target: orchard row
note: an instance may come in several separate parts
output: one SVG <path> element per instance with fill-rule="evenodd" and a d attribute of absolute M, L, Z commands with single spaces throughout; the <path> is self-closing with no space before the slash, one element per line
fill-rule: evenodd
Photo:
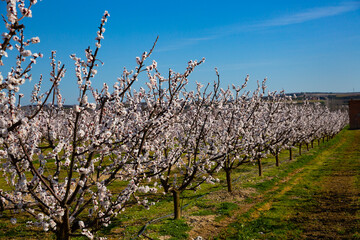
<path fill-rule="evenodd" d="M 7 74 L 0 72 L 0 155 L 2 178 L 8 184 L 0 190 L 0 210 L 23 211 L 30 215 L 29 225 L 41 227 L 46 231 L 53 231 L 59 239 L 68 239 L 72 236 L 85 235 L 92 240 L 100 228 L 109 224 L 112 218 L 123 211 L 130 198 L 140 192 L 162 192 L 174 195 L 174 218 L 180 218 L 179 197 L 184 190 L 195 190 L 203 183 L 219 183 L 215 173 L 226 171 L 228 191 L 232 191 L 231 172 L 243 164 L 254 161 L 262 175 L 261 159 L 272 153 L 278 159 L 279 152 L 285 149 L 290 150 L 296 145 L 311 144 L 316 140 L 333 137 L 348 123 L 347 114 L 341 111 L 331 112 L 321 104 L 297 103 L 283 92 L 266 92 L 265 80 L 253 91 L 246 90 L 248 76 L 242 85 L 224 89 L 220 88 L 220 76 L 216 69 L 217 82 L 203 86 L 198 83 L 195 91 L 186 90 L 189 75 L 204 61 L 190 61 L 184 72 L 178 73 L 171 70 L 165 76 L 161 74 L 156 62 L 146 64 L 146 60 L 150 57 L 156 44 L 149 51 L 136 58 L 137 65 L 133 71 L 125 69 L 112 88 L 105 83 L 101 90 L 94 89 L 91 82 L 97 73 L 100 61 L 97 57 L 105 31 L 104 26 L 110 14 L 105 12 L 98 30 L 94 49 L 86 48 L 84 60 L 76 55 L 70 55 L 75 64 L 76 78 L 80 92 L 78 102 L 72 109 L 64 108 L 60 91 L 61 81 L 65 74 L 65 68 L 52 52 L 51 61 L 50 88 L 41 92 L 42 77 L 32 92 L 31 105 L 21 107 L 21 86 L 32 78 L 31 69 L 42 53 L 32 53 L 28 46 L 41 42 L 37 36 L 26 40 L 21 19 L 31 16 L 31 8 L 38 1 L 7 0 L 7 15 L 4 19 L 6 30 L 3 34 L 3 41 L 0 45 L 0 63 L 10 69 Z M 134 89 L 133 84 L 141 75 L 148 79 L 142 88 Z M 18 52 L 14 65 L 6 58 L 11 50 Z M 146 199 L 136 197 L 141 205 L 150 206 Z M 118 183 L 123 187 L 118 189 L 111 188 Z"/>

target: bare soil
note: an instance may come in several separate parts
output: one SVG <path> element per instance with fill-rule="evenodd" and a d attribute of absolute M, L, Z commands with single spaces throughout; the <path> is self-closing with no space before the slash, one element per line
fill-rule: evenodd
<path fill-rule="evenodd" d="M 307 239 L 354 239 L 360 236 L 354 235 L 359 227 L 359 223 L 360 219 L 358 214 L 360 209 L 359 200 L 360 193 L 359 189 L 358 178 L 360 167 L 360 131 L 357 131 L 351 142 L 343 151 L 337 152 L 334 150 L 333 154 L 325 163 L 324 171 L 328 170 L 328 174 L 324 177 L 320 183 L 321 188 L 314 196 L 314 203 L 312 207 L 304 210 L 297 219 L 302 224 L 304 231 L 303 237 Z"/>
<path fill-rule="evenodd" d="M 360 147 L 360 129 L 348 135 L 335 146 L 327 150 L 318 157 L 322 159 L 314 162 L 318 171 L 320 171 L 319 181 L 313 184 L 319 187 L 313 193 L 311 204 L 301 201 L 301 197 L 295 206 L 288 206 L 297 210 L 295 215 L 290 214 L 288 220 L 297 225 L 302 232 L 298 239 L 360 239 Z M 189 232 L 190 240 L 200 235 L 204 239 L 212 239 L 220 234 L 220 232 L 225 231 L 229 224 L 237 221 L 238 217 L 252 209 L 251 221 L 258 218 L 261 212 L 266 212 L 272 207 L 273 199 L 278 198 L 287 193 L 297 184 L 301 184 L 302 180 L 310 173 L 303 172 L 303 168 L 295 170 L 286 177 L 279 181 L 278 185 L 267 191 L 254 197 L 252 202 L 248 203 L 244 200 L 255 192 L 255 189 L 245 190 L 239 190 L 231 194 L 224 191 L 213 193 L 208 196 L 211 200 L 222 202 L 223 200 L 239 203 L 239 209 L 235 210 L 232 215 L 217 222 L 214 215 L 206 216 L 190 216 L 186 218 L 188 223 L 193 229 Z M 255 205 L 263 202 L 265 203 L 255 210 Z M 278 189 L 282 184 L 286 184 L 279 192 Z M 292 196 L 292 199 L 297 199 L 297 196 Z"/>
<path fill-rule="evenodd" d="M 230 217 L 226 217 L 219 221 L 216 222 L 215 215 L 201 216 L 187 216 L 186 219 L 188 223 L 192 228 L 189 233 L 190 239 L 194 239 L 198 236 L 200 236 L 204 239 L 211 239 L 219 234 L 226 229 L 228 225 L 236 221 L 237 217 L 247 212 L 251 209 L 257 204 L 262 202 L 266 199 L 268 199 L 268 195 L 273 194 L 279 187 L 274 185 L 274 187 L 262 194 L 259 194 L 253 197 L 254 201 L 248 203 L 244 200 L 252 196 L 250 195 L 256 194 L 256 189 L 252 188 L 243 189 L 234 191 L 230 193 L 225 190 L 214 192 L 205 197 L 214 201 L 222 202 L 226 201 L 238 203 L 239 205 L 239 209 L 235 210 Z M 260 212 L 270 210 L 272 203 L 271 199 L 270 201 L 265 203 L 261 208 L 256 209 L 252 214 L 252 219 L 258 218 Z M 303 170 L 302 168 L 293 171 L 286 177 L 280 181 L 282 184 L 286 183 Z M 279 192 L 277 196 L 285 194 L 287 191 L 291 190 L 291 187 L 286 187 Z M 297 177 L 294 184 L 302 178 Z"/>

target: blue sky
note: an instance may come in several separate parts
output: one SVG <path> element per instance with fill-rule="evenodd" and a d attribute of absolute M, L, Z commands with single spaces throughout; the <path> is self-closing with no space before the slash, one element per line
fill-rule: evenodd
<path fill-rule="evenodd" d="M 78 94 L 74 72 L 74 65 L 69 55 L 74 53 L 83 58 L 85 48 L 94 46 L 97 28 L 104 11 L 108 10 L 111 15 L 107 24 L 105 35 L 99 57 L 106 64 L 99 68 L 95 83 L 100 88 L 103 82 L 113 84 L 121 73 L 124 66 L 130 69 L 135 68 L 135 57 L 150 49 L 155 39 L 159 34 L 159 41 L 151 58 L 156 60 L 161 71 L 165 74 L 169 68 L 181 72 L 185 69 L 189 60 L 206 58 L 206 62 L 195 71 L 190 78 L 193 84 L 196 80 L 203 83 L 215 81 L 214 67 L 218 67 L 223 87 L 232 84 L 241 84 L 246 75 L 250 75 L 249 89 L 254 89 L 257 81 L 267 77 L 269 90 L 283 90 L 287 92 L 318 91 L 345 92 L 360 91 L 360 1 L 311 0 L 285 1 L 267 1 L 263 0 L 245 1 L 136 1 L 86 0 L 68 1 L 42 0 L 33 9 L 33 17 L 26 20 L 26 37 L 40 36 L 41 43 L 31 48 L 32 51 L 41 51 L 45 56 L 33 69 L 34 80 L 26 85 L 22 92 L 29 92 L 41 73 L 48 79 L 50 69 L 49 58 L 51 50 L 57 50 L 57 59 L 65 63 L 67 70 L 66 77 L 60 85 L 67 104 L 74 104 Z M 5 13 L 5 2 L 0 2 L 1 13 Z M 136 87 L 144 85 L 141 78 Z M 11 63 L 11 56 L 6 60 Z M 1 33 L 5 29 L 1 25 Z"/>

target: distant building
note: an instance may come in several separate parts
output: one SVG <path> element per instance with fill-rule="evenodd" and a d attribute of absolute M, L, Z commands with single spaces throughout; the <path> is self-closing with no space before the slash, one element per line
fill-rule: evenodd
<path fill-rule="evenodd" d="M 350 129 L 360 129 L 360 100 L 350 100 L 349 103 L 349 111 L 350 125 Z"/>

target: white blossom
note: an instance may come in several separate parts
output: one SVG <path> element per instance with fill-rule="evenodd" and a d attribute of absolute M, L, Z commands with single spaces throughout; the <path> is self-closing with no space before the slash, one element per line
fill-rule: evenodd
<path fill-rule="evenodd" d="M 40 38 L 38 37 L 33 37 L 32 39 L 31 37 L 31 41 L 30 39 L 31 43 L 36 44 L 36 43 L 40 43 Z"/>
<path fill-rule="evenodd" d="M 25 57 L 31 56 L 32 54 L 30 50 L 25 50 L 21 52 L 21 55 Z"/>

